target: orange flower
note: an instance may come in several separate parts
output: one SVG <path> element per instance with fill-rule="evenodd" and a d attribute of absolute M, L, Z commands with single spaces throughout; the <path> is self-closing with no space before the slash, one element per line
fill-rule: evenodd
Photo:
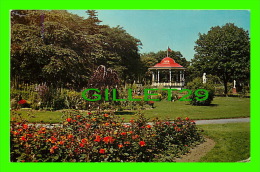
<path fill-rule="evenodd" d="M 121 144 L 119 144 L 118 147 L 121 148 L 124 146 Z"/>
<path fill-rule="evenodd" d="M 69 134 L 68 137 L 68 139 L 70 139 L 74 137 L 72 134 Z"/>
<path fill-rule="evenodd" d="M 75 116 L 78 118 L 79 118 L 82 116 L 80 115 Z"/>
<path fill-rule="evenodd" d="M 134 123 L 134 120 L 131 120 L 128 122 L 133 123 Z"/>
<path fill-rule="evenodd" d="M 124 144 L 127 145 L 132 143 L 128 141 L 125 141 Z"/>
<path fill-rule="evenodd" d="M 100 149 L 99 152 L 101 154 L 105 154 L 105 149 Z"/>
<path fill-rule="evenodd" d="M 19 135 L 21 133 L 14 131 L 13 132 L 14 135 Z"/>
<path fill-rule="evenodd" d="M 85 138 L 81 140 L 81 143 L 87 143 L 88 139 L 86 138 Z"/>
<path fill-rule="evenodd" d="M 147 125 L 146 128 L 150 129 L 151 127 L 151 125 Z"/>
<path fill-rule="evenodd" d="M 94 141 L 96 142 L 100 142 L 101 141 L 101 137 L 97 135 Z"/>
<path fill-rule="evenodd" d="M 59 141 L 58 143 L 59 145 L 63 145 L 64 143 L 64 141 Z"/>
<path fill-rule="evenodd" d="M 66 122 L 71 122 L 73 120 L 70 118 L 65 119 L 68 121 Z"/>
<path fill-rule="evenodd" d="M 109 117 L 109 114 L 104 114 L 104 117 Z"/>
<path fill-rule="evenodd" d="M 182 130 L 178 127 L 173 128 L 176 130 L 174 131 L 180 131 Z"/>
<path fill-rule="evenodd" d="M 109 123 L 105 123 L 105 126 L 109 126 L 110 124 Z"/>
<path fill-rule="evenodd" d="M 59 148 L 57 146 L 53 146 L 50 150 L 50 153 L 54 153 L 56 148 L 57 149 Z"/>
<path fill-rule="evenodd" d="M 132 139 L 136 139 L 139 138 L 139 135 L 136 135 L 132 136 Z"/>
<path fill-rule="evenodd" d="M 141 147 L 145 146 L 146 145 L 145 141 L 140 141 L 139 144 Z"/>
<path fill-rule="evenodd" d="M 112 138 L 114 137 L 107 136 L 103 138 L 103 140 L 106 144 L 111 143 L 113 143 L 115 139 Z"/>
<path fill-rule="evenodd" d="M 130 131 L 127 133 L 132 134 L 133 134 L 133 131 Z"/>

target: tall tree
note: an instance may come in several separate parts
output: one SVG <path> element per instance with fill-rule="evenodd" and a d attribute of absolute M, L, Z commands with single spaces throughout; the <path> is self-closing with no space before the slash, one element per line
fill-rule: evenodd
<path fill-rule="evenodd" d="M 250 44 L 249 33 L 242 28 L 240 28 L 231 23 L 227 23 L 227 24 L 221 27 L 220 26 L 212 27 L 207 34 L 199 34 L 199 38 L 196 42 L 195 49 L 196 53 L 194 58 L 192 61 L 193 70 L 202 76 L 202 73 L 217 75 L 223 82 L 225 90 L 226 95 L 228 91 L 227 83 L 233 81 L 231 80 L 236 80 L 240 83 L 249 83 L 250 71 Z"/>

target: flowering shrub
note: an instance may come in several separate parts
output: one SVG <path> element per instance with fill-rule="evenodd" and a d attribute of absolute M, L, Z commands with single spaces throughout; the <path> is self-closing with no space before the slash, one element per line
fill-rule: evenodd
<path fill-rule="evenodd" d="M 193 121 L 188 118 L 184 119 L 178 118 L 173 121 L 163 121 L 155 118 L 152 123 L 147 123 L 147 120 L 141 113 L 137 119 L 132 119 L 126 124 L 123 119 L 116 118 L 112 113 L 89 113 L 85 114 L 75 111 L 64 111 L 65 121 L 59 126 L 48 127 L 45 125 L 38 126 L 34 124 L 28 124 L 23 120 L 17 117 L 11 120 L 11 161 L 16 162 L 141 162 L 164 161 L 173 161 L 174 157 L 187 152 L 189 148 L 203 141 L 202 136 Z"/>

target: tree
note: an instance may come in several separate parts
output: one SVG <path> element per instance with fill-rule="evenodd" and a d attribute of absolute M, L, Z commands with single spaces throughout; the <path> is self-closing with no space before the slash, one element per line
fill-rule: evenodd
<path fill-rule="evenodd" d="M 31 83 L 40 83 L 45 82 L 57 87 L 67 87 L 75 89 L 80 89 L 87 85 L 90 74 L 100 65 L 104 65 L 115 70 L 125 82 L 129 78 L 134 79 L 137 75 L 140 58 L 138 51 L 141 45 L 141 41 L 133 37 L 120 27 L 111 28 L 106 25 L 101 25 L 97 16 L 97 12 L 93 10 L 88 10 L 87 13 L 90 16 L 86 19 L 70 13 L 64 10 L 44 11 L 46 10 L 15 10 L 11 12 L 11 70 L 12 76 L 11 81 L 18 78 L 20 82 Z"/>
<path fill-rule="evenodd" d="M 194 59 L 192 59 L 192 68 L 193 72 L 200 76 L 204 73 L 215 75 L 219 77 L 223 82 L 225 90 L 225 94 L 227 95 L 228 91 L 227 83 L 233 81 L 231 80 L 236 80 L 244 84 L 249 83 L 250 69 L 250 46 L 249 33 L 243 29 L 238 27 L 231 23 L 227 23 L 227 24 L 221 27 L 220 26 L 212 27 L 207 34 L 199 34 L 199 38 L 196 42 L 195 49 L 196 53 Z"/>

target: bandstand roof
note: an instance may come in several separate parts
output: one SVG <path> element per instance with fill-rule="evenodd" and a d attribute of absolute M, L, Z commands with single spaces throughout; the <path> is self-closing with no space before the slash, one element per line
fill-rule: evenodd
<path fill-rule="evenodd" d="M 158 63 L 154 66 L 148 69 L 185 69 L 184 67 L 179 64 L 175 62 L 175 60 L 169 57 L 166 57 L 162 59 L 160 63 Z"/>

